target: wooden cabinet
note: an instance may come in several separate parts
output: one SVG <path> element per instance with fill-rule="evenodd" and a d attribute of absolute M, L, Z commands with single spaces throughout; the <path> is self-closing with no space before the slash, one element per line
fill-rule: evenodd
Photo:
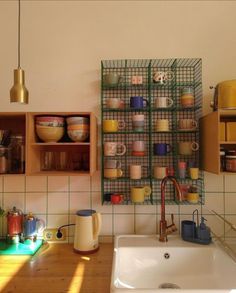
<path fill-rule="evenodd" d="M 236 122 L 236 110 L 220 110 L 208 114 L 200 119 L 200 139 L 201 147 L 200 145 L 201 153 L 200 157 L 201 159 L 201 166 L 203 170 L 217 174 L 221 174 L 220 159 L 220 149 L 223 148 L 226 150 L 232 150 L 236 149 L 236 141 L 232 140 L 229 136 L 229 130 L 227 139 L 227 128 L 226 126 L 228 122 Z M 225 131 L 222 130 L 225 129 Z"/>
<path fill-rule="evenodd" d="M 26 113 L 0 113 L 0 129 L 10 129 L 12 134 L 19 134 L 25 136 L 25 175 L 62 175 L 66 176 L 77 175 L 91 175 L 95 172 L 97 164 L 97 124 L 95 115 L 90 112 L 30 112 Z M 40 141 L 35 131 L 35 118 L 40 115 L 56 115 L 65 117 L 72 116 L 83 116 L 89 118 L 90 128 L 90 134 L 88 139 L 84 142 L 73 142 L 65 135 L 59 142 L 47 143 Z M 55 167 L 50 170 L 42 170 L 42 157 L 46 154 L 52 154 L 54 162 L 57 167 L 61 158 L 67 163 L 66 168 L 59 168 Z"/>

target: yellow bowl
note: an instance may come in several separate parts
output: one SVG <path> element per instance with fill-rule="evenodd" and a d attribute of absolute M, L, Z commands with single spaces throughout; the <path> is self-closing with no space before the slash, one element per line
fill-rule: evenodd
<path fill-rule="evenodd" d="M 64 127 L 56 127 L 42 126 L 36 125 L 36 132 L 38 136 L 42 141 L 47 142 L 56 142 L 60 140 L 63 137 L 64 133 Z"/>

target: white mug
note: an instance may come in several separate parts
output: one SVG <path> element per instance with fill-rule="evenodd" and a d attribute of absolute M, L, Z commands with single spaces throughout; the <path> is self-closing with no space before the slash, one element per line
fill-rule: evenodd
<path fill-rule="evenodd" d="M 141 179 L 142 175 L 142 166 L 140 165 L 130 165 L 130 178 L 133 179 Z"/>
<path fill-rule="evenodd" d="M 155 100 L 155 107 L 158 108 L 170 108 L 173 104 L 173 100 L 171 98 L 167 97 L 157 97 Z"/>
<path fill-rule="evenodd" d="M 180 119 L 178 122 L 179 131 L 180 130 L 193 130 L 197 128 L 197 121 L 193 119 Z"/>
<path fill-rule="evenodd" d="M 104 155 L 107 156 L 120 156 L 125 154 L 126 152 L 126 147 L 123 143 L 117 142 L 105 142 L 104 145 Z"/>

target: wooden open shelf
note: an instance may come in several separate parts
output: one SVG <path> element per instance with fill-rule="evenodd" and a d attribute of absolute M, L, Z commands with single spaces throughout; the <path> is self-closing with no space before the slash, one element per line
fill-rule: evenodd
<path fill-rule="evenodd" d="M 203 170 L 217 174 L 221 174 L 220 167 L 220 147 L 223 146 L 227 149 L 236 149 L 236 141 L 224 141 L 220 140 L 220 122 L 236 122 L 236 110 L 219 110 L 208 114 L 200 119 L 200 148 L 201 152 L 200 156 L 201 160 L 201 167 Z M 221 172 L 226 174 L 236 174 L 231 172 Z"/>
<path fill-rule="evenodd" d="M 95 115 L 90 112 L 27 112 L 29 113 L 21 112 L 4 112 L 0 114 L 0 129 L 9 129 L 12 135 L 21 135 L 25 137 L 25 175 L 62 175 L 66 176 L 79 175 L 91 175 L 96 171 L 97 163 L 97 123 Z M 90 135 L 88 140 L 84 142 L 73 142 L 68 139 L 68 137 L 64 136 L 64 140 L 54 143 L 47 143 L 40 141 L 35 132 L 35 117 L 39 115 L 55 115 L 67 117 L 70 116 L 84 116 L 89 118 L 90 124 Z M 41 171 L 41 156 L 44 151 L 53 152 L 66 152 L 71 156 L 79 154 L 83 154 L 86 159 L 86 170 L 75 170 L 71 169 L 60 171 L 55 170 L 49 171 Z M 13 175 L 11 174 L 0 174 L 3 175 Z"/>

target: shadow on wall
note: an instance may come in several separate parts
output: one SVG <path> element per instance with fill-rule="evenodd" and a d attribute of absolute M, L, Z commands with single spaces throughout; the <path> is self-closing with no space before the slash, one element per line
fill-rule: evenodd
<path fill-rule="evenodd" d="M 110 293 L 110 283 L 112 260 L 112 255 L 113 249 L 112 245 L 104 244 L 100 250 L 94 254 L 90 255 L 82 256 L 73 252 L 73 246 L 69 244 L 45 244 L 33 257 L 25 256 L 0 256 L 0 267 L 4 269 L 4 274 L 1 269 L 0 284 L 0 292 L 4 293 L 11 292 L 24 293 L 28 292 L 35 293 L 39 292 L 48 293 L 58 293 L 67 292 L 76 293 L 80 292 L 85 293 Z"/>

